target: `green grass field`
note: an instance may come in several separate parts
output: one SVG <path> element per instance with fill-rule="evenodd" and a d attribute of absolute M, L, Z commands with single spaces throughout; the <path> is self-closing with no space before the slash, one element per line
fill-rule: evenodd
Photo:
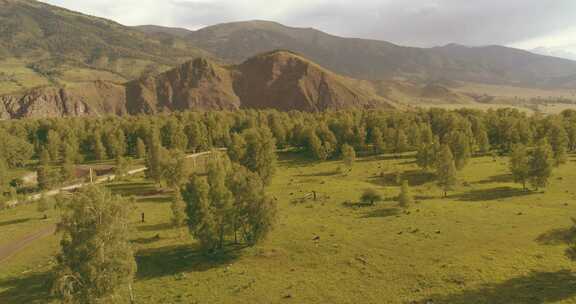
<path fill-rule="evenodd" d="M 564 254 L 571 225 L 570 217 L 576 214 L 575 158 L 556 171 L 550 187 L 543 193 L 525 193 L 507 174 L 507 158 L 493 159 L 489 157 L 474 158 L 460 175 L 463 183 L 444 200 L 431 175 L 418 171 L 410 154 L 396 159 L 390 155 L 358 159 L 350 172 L 338 169 L 342 162 L 313 163 L 294 153 L 282 153 L 276 175 L 268 190 L 279 202 L 279 221 L 268 240 L 254 248 L 236 248 L 216 258 L 208 259 L 198 252 L 194 241 L 184 232 L 170 227 L 170 193 L 161 191 L 140 177 L 109 186 L 114 192 L 135 197 L 133 244 L 137 253 L 138 271 L 135 287 L 137 303 L 424 303 L 430 298 L 435 303 L 576 303 L 576 277 L 571 272 L 575 265 Z M 55 236 L 40 240 L 0 265 L 0 303 L 49 303 L 46 283 L 59 243 Z M 8 239 L 16 238 L 44 225 L 33 204 L 0 213 L 0 245 Z M 394 198 L 399 190 L 390 173 L 402 170 L 419 202 L 406 211 L 398 208 Z M 356 202 L 365 188 L 375 188 L 386 197 L 385 201 L 372 206 L 361 206 Z M 318 194 L 318 201 L 301 199 L 313 190 Z M 146 214 L 146 223 L 139 223 L 141 211 Z"/>

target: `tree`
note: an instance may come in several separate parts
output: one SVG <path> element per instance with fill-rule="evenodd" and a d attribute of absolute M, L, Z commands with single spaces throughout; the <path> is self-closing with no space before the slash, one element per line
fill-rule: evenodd
<path fill-rule="evenodd" d="M 396 132 L 394 140 L 394 153 L 396 154 L 400 154 L 405 152 L 408 151 L 408 139 L 405 133 L 402 129 L 397 129 Z"/>
<path fill-rule="evenodd" d="M 342 156 L 342 160 L 343 160 L 345 166 L 351 168 L 356 159 L 356 154 L 353 147 L 347 144 L 344 144 L 341 149 Z"/>
<path fill-rule="evenodd" d="M 527 147 L 522 144 L 515 144 L 512 148 L 509 161 L 509 165 L 510 171 L 514 178 L 515 182 L 522 184 L 524 190 L 526 190 L 526 184 L 529 179 L 530 175 L 530 156 Z"/>
<path fill-rule="evenodd" d="M 186 210 L 188 218 L 188 225 L 190 233 L 197 238 L 203 251 L 213 253 L 217 248 L 219 239 L 218 226 L 217 221 L 215 220 L 209 193 L 210 189 L 208 182 L 199 176 L 193 175 L 182 191 L 182 195 L 187 205 Z"/>
<path fill-rule="evenodd" d="M 213 217 L 216 222 L 218 231 L 218 240 L 219 238 L 217 249 L 221 250 L 224 246 L 224 242 L 227 230 L 228 232 L 231 228 L 233 207 L 233 193 L 228 188 L 226 184 L 226 179 L 229 169 L 229 162 L 225 159 L 210 162 L 208 169 L 209 196 L 213 209 L 214 215 Z"/>
<path fill-rule="evenodd" d="M 46 147 L 49 153 L 52 160 L 59 160 L 61 151 L 62 143 L 60 135 L 54 130 L 49 130 L 47 137 L 47 147 Z"/>
<path fill-rule="evenodd" d="M 162 170 L 162 161 L 165 151 L 160 142 L 160 138 L 156 130 L 150 134 L 148 140 L 148 144 L 149 150 L 147 154 L 146 163 L 147 167 L 146 174 L 147 177 L 153 180 L 157 183 L 161 182 L 163 177 Z"/>
<path fill-rule="evenodd" d="M 37 203 L 37 210 L 39 213 L 43 213 L 43 218 L 45 219 L 49 218 L 48 217 L 46 213 L 50 208 L 50 204 L 51 206 L 52 202 L 50 198 L 43 194 L 42 194 L 40 198 Z"/>
<path fill-rule="evenodd" d="M 254 128 L 245 131 L 243 134 L 246 142 L 246 153 L 244 158 L 240 160 L 240 164 L 246 167 L 253 172 L 257 173 L 261 178 L 263 182 L 267 185 L 270 183 L 275 172 L 277 159 L 275 141 L 269 129 L 265 128 Z"/>
<path fill-rule="evenodd" d="M 567 152 L 569 139 L 566 131 L 564 127 L 560 121 L 553 121 L 551 125 L 548 130 L 548 137 L 549 143 L 553 152 L 554 166 L 558 166 L 565 163 L 567 158 Z"/>
<path fill-rule="evenodd" d="M 72 197 L 69 203 L 65 204 L 59 229 L 63 234 L 61 244 L 61 251 L 57 257 L 57 265 L 54 279 L 52 283 L 54 293 L 63 303 L 84 303 L 91 304 L 120 302 L 126 293 L 132 298 L 132 290 L 131 286 L 136 270 L 136 264 L 130 243 L 129 224 L 130 205 L 126 200 L 118 196 L 113 196 L 106 188 L 95 186 L 90 186 L 81 190 Z"/>
<path fill-rule="evenodd" d="M 454 157 L 455 165 L 457 170 L 462 170 L 467 163 L 471 155 L 470 142 L 468 136 L 464 132 L 460 131 L 455 131 L 450 134 L 449 140 L 449 144 Z"/>
<path fill-rule="evenodd" d="M 2 201 L 4 197 L 8 194 L 10 187 L 9 182 L 10 184 L 10 176 L 8 173 L 8 166 L 3 158 L 0 157 L 0 201 Z"/>
<path fill-rule="evenodd" d="M 122 180 L 127 176 L 130 169 L 131 164 L 130 159 L 125 158 L 121 156 L 120 156 L 116 158 L 116 162 L 114 170 L 115 174 L 117 180 Z"/>
<path fill-rule="evenodd" d="M 417 152 L 416 158 L 416 162 L 418 166 L 425 170 L 431 169 L 435 167 L 438 158 L 440 147 L 439 143 L 437 138 L 435 138 L 429 143 L 425 143 L 421 144 Z"/>
<path fill-rule="evenodd" d="M 144 142 L 141 138 L 139 138 L 137 139 L 136 150 L 136 156 L 139 160 L 140 159 L 146 158 L 146 146 Z"/>
<path fill-rule="evenodd" d="M 188 176 L 189 172 L 186 162 L 185 155 L 182 151 L 178 150 L 171 150 L 162 154 L 168 156 L 161 160 L 160 163 L 161 179 L 166 182 L 168 187 L 174 189 L 179 188 L 186 180 Z"/>
<path fill-rule="evenodd" d="M 368 204 L 373 205 L 377 202 L 382 201 L 382 196 L 374 189 L 366 189 L 363 193 L 360 198 L 360 201 L 365 204 Z"/>
<path fill-rule="evenodd" d="M 273 200 L 266 196 L 263 183 L 257 174 L 250 171 L 238 164 L 233 164 L 227 179 L 227 184 L 230 190 L 234 195 L 234 199 L 232 225 L 234 232 L 234 239 L 237 244 L 238 240 L 237 235 L 239 231 L 247 243 L 253 245 L 264 239 L 271 230 L 276 218 L 276 204 Z"/>
<path fill-rule="evenodd" d="M 542 187 L 546 187 L 552 174 L 552 170 L 554 166 L 554 160 L 552 148 L 546 139 L 542 139 L 537 145 L 532 154 L 530 161 L 530 182 L 533 187 L 537 189 Z"/>
<path fill-rule="evenodd" d="M 106 150 L 102 142 L 102 138 L 100 132 L 96 131 L 93 136 L 92 141 L 94 158 L 99 161 L 104 160 L 107 158 Z"/>
<path fill-rule="evenodd" d="M 373 142 L 374 146 L 374 152 L 379 155 L 385 153 L 386 147 L 383 136 L 382 132 L 379 128 L 375 128 L 372 133 Z"/>
<path fill-rule="evenodd" d="M 229 146 L 227 151 L 229 156 L 230 160 L 238 162 L 242 160 L 246 157 L 246 154 L 247 144 L 243 136 L 235 132 L 232 136 L 230 145 Z"/>
<path fill-rule="evenodd" d="M 447 197 L 447 191 L 452 190 L 457 182 L 457 172 L 453 156 L 450 147 L 447 145 L 443 145 L 441 148 L 438 161 L 436 170 L 437 180 L 438 185 L 440 186 L 444 193 L 444 197 Z"/>
<path fill-rule="evenodd" d="M 9 168 L 21 167 L 33 156 L 34 152 L 34 147 L 24 139 L 10 134 L 6 132 L 2 129 L 0 129 L 0 137 L 2 141 L 0 145 L 0 157 L 4 159 Z"/>
<path fill-rule="evenodd" d="M 179 189 L 175 191 L 171 202 L 172 218 L 172 223 L 175 228 L 180 228 L 185 226 L 187 222 L 186 205 Z"/>
<path fill-rule="evenodd" d="M 414 201 L 414 199 L 410 191 L 408 181 L 404 180 L 403 179 L 400 193 L 398 199 L 399 203 L 402 208 L 406 208 L 410 206 Z"/>

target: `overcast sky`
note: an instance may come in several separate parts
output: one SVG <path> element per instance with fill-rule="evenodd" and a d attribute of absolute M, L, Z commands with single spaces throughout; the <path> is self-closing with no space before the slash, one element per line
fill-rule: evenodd
<path fill-rule="evenodd" d="M 85 13 L 111 19 L 126 25 L 152 24 L 193 29 L 224 22 L 260 19 L 276 21 L 291 26 L 312 27 L 337 35 L 384 40 L 404 45 L 429 47 L 453 42 L 468 45 L 483 45 L 498 44 L 530 49 L 541 47 L 542 51 L 568 57 L 576 53 L 576 0 L 43 0 L 49 3 Z"/>

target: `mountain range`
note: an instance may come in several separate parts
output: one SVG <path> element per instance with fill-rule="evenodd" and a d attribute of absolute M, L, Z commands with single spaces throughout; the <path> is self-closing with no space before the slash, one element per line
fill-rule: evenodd
<path fill-rule="evenodd" d="M 9 118 L 47 116 L 151 113 L 192 109 L 274 108 L 284 110 L 318 111 L 351 107 L 369 107 L 402 108 L 419 103 L 448 103 L 463 104 L 477 102 L 479 93 L 469 94 L 456 89 L 460 83 L 558 90 L 573 88 L 576 84 L 576 62 L 500 46 L 470 47 L 454 44 L 432 48 L 406 47 L 383 41 L 338 37 L 310 28 L 295 28 L 268 21 L 235 22 L 211 26 L 195 31 L 151 25 L 128 27 L 109 20 L 86 15 L 32 0 L 0 0 L 0 114 L 0 118 Z"/>

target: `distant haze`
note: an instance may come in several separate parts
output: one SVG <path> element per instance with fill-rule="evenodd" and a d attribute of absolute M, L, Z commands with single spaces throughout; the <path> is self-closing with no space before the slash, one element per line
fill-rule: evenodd
<path fill-rule="evenodd" d="M 427 47 L 455 43 L 470 45 L 504 45 L 528 49 L 546 50 L 546 54 L 574 59 L 576 52 L 576 1 L 572 0 L 485 0 L 479 1 L 445 0 L 279 0 L 272 2 L 265 0 L 110 0 L 43 0 L 45 2 L 96 16 L 108 18 L 127 25 L 152 24 L 193 29 L 224 22 L 259 19 L 276 21 L 291 26 L 312 27 L 337 35 L 384 40 L 403 45 Z"/>

